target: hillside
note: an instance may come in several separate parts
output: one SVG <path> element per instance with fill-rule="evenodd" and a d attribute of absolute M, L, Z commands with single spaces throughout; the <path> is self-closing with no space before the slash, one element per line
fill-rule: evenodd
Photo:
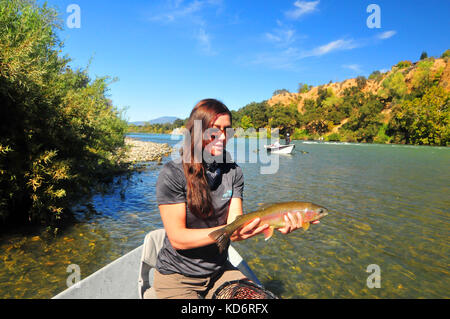
<path fill-rule="evenodd" d="M 130 122 L 129 124 L 137 126 L 144 126 L 147 124 L 152 124 L 150 125 L 157 124 L 172 124 L 178 119 L 177 117 L 169 116 L 163 116 L 165 117 L 161 117 L 148 121 L 142 121 Z"/>
<path fill-rule="evenodd" d="M 272 107 L 276 105 L 281 106 L 285 106 L 295 104 L 299 112 L 303 114 L 305 112 L 304 107 L 304 101 L 308 99 L 317 99 L 319 90 L 320 88 L 325 89 L 332 89 L 334 93 L 337 97 L 342 97 L 345 89 L 358 86 L 356 77 L 339 82 L 326 84 L 314 87 L 310 91 L 303 93 L 286 93 L 275 95 L 267 101 L 267 104 Z M 372 79 L 366 79 L 366 84 L 361 90 L 362 92 L 367 93 L 378 94 L 382 88 L 382 84 L 385 79 L 397 72 L 400 72 L 404 75 L 406 87 L 408 88 L 408 93 L 411 93 L 413 86 L 413 81 L 414 77 L 418 71 L 418 66 L 420 61 L 418 61 L 405 68 L 401 68 L 397 66 L 393 66 L 390 71 L 381 74 L 377 77 Z M 430 74 L 436 74 L 442 72 L 438 85 L 442 87 L 448 92 L 450 91 L 450 60 L 447 58 L 440 58 L 438 59 L 429 59 L 433 64 L 430 70 Z M 389 105 L 387 107 L 383 112 L 387 116 L 390 114 Z"/>
<path fill-rule="evenodd" d="M 401 61 L 384 73 L 375 70 L 368 79 L 362 76 L 340 82 L 324 84 L 315 87 L 302 84 L 299 88 L 299 93 L 291 93 L 284 89 L 275 91 L 271 99 L 257 103 L 253 102 L 236 111 L 233 111 L 233 126 L 244 128 L 271 128 L 278 127 L 282 136 L 289 131 L 293 139 L 323 139 L 331 141 L 381 143 L 393 143 L 427 145 L 448 145 L 450 141 L 450 116 L 449 112 L 450 98 L 450 50 L 446 50 L 440 58 L 426 58 L 416 62 Z"/>

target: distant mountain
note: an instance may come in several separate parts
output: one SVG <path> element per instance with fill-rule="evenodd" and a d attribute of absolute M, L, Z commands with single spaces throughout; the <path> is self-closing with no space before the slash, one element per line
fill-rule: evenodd
<path fill-rule="evenodd" d="M 147 123 L 154 124 L 164 124 L 168 123 L 172 124 L 174 121 L 178 119 L 177 117 L 167 116 L 163 117 L 161 117 L 148 121 L 141 121 L 131 122 L 129 123 L 138 126 L 143 126 Z"/>

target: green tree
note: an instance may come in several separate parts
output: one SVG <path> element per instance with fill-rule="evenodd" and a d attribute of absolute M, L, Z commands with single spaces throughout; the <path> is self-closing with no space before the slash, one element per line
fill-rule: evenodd
<path fill-rule="evenodd" d="M 382 75 L 383 76 L 381 72 L 377 70 L 377 71 L 372 72 L 369 77 L 370 80 L 374 80 L 378 82 L 382 79 Z"/>
<path fill-rule="evenodd" d="M 412 62 L 410 61 L 401 61 L 395 66 L 398 67 L 400 69 L 406 68 L 411 66 L 412 64 Z"/>
<path fill-rule="evenodd" d="M 393 110 L 393 116 L 389 124 L 389 128 L 390 134 L 394 135 L 394 142 L 403 142 L 407 144 L 436 145 L 447 146 L 450 141 L 450 115 L 449 110 L 450 96 L 450 92 L 446 92 L 442 87 L 432 87 L 427 89 L 423 96 L 412 100 L 406 100 L 396 106 Z"/>
<path fill-rule="evenodd" d="M 307 84 L 301 83 L 299 83 L 298 93 L 307 93 L 310 89 L 310 88 Z"/>
<path fill-rule="evenodd" d="M 186 122 L 186 120 L 178 119 L 176 119 L 173 124 L 174 129 L 175 128 L 178 128 L 184 126 Z"/>
<path fill-rule="evenodd" d="M 244 115 L 250 118 L 254 128 L 257 129 L 265 127 L 268 125 L 268 106 L 266 101 L 260 103 L 254 102 L 250 103 L 245 106 L 237 111 L 232 111 L 233 120 L 241 120 Z"/>
<path fill-rule="evenodd" d="M 241 120 L 241 126 L 244 130 L 248 130 L 246 129 L 253 127 L 253 125 L 250 117 L 246 115 L 244 115 Z"/>
<path fill-rule="evenodd" d="M 358 76 L 356 79 L 358 89 L 360 90 L 364 89 L 367 83 L 367 81 L 366 77 L 362 76 Z"/>
<path fill-rule="evenodd" d="M 427 52 L 423 51 L 420 57 L 420 60 L 423 60 L 428 58 L 428 56 Z"/>
<path fill-rule="evenodd" d="M 282 95 L 291 93 L 286 89 L 280 89 L 275 91 L 274 90 L 273 96 L 278 95 Z"/>
<path fill-rule="evenodd" d="M 361 107 L 353 109 L 352 115 L 350 117 L 348 122 L 344 125 L 344 129 L 349 130 L 354 132 L 356 137 L 358 141 L 363 142 L 372 142 L 374 138 L 378 133 L 379 129 L 382 125 L 382 118 L 380 113 L 383 109 L 383 105 L 375 95 L 369 94 L 364 98 Z"/>
<path fill-rule="evenodd" d="M 286 132 L 294 132 L 295 128 L 299 126 L 300 120 L 300 115 L 297 109 L 296 105 L 283 106 L 279 105 L 275 105 L 271 110 L 270 115 L 270 119 L 269 121 L 272 128 L 278 127 L 280 129 L 280 133 L 283 134 Z"/>
<path fill-rule="evenodd" d="M 450 49 L 447 49 L 441 56 L 441 58 L 446 58 L 450 57 Z"/>

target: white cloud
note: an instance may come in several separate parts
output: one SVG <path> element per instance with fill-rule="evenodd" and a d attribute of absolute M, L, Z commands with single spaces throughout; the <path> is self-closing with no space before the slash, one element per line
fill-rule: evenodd
<path fill-rule="evenodd" d="M 301 1 L 299 0 L 294 3 L 295 8 L 291 10 L 285 12 L 286 17 L 290 18 L 291 19 L 298 19 L 302 16 L 306 14 L 311 13 L 318 10 L 317 8 L 318 4 L 319 6 L 320 0 L 307 2 L 309 1 Z"/>
<path fill-rule="evenodd" d="M 296 67 L 296 63 L 301 60 L 310 57 L 322 56 L 336 51 L 345 50 L 350 50 L 362 46 L 362 44 L 358 43 L 352 39 L 347 40 L 339 39 L 315 48 L 311 50 L 301 50 L 292 46 L 282 50 L 275 50 L 271 52 L 266 52 L 258 54 L 250 63 L 255 64 L 264 65 L 273 69 L 281 69 L 292 70 Z M 360 72 L 359 65 L 353 64 L 351 65 L 344 66 L 351 69 L 356 72 Z"/>
<path fill-rule="evenodd" d="M 355 41 L 351 39 L 349 40 L 340 39 L 331 42 L 327 44 L 317 47 L 310 51 L 304 53 L 303 57 L 321 56 L 335 51 L 346 50 L 350 50 L 359 47 L 359 44 L 355 42 Z"/>
<path fill-rule="evenodd" d="M 265 33 L 265 38 L 271 42 L 277 44 L 277 45 L 286 46 L 290 45 L 295 39 L 295 31 L 296 30 L 287 28 L 288 29 L 275 29 L 273 32 L 269 33 L 270 32 Z"/>
<path fill-rule="evenodd" d="M 168 5 L 168 8 L 162 12 L 152 16 L 148 19 L 151 21 L 166 23 L 171 23 L 179 20 L 183 18 L 193 18 L 194 14 L 198 12 L 205 6 L 206 2 L 197 0 L 195 0 L 187 4 L 183 4 L 183 1 L 178 0 L 173 3 Z"/>
<path fill-rule="evenodd" d="M 177 24 L 184 26 L 194 34 L 194 38 L 198 43 L 202 52 L 208 55 L 215 55 L 216 53 L 212 48 L 211 40 L 212 36 L 206 30 L 208 26 L 207 19 L 205 18 L 208 13 L 204 12 L 208 9 L 217 9 L 216 14 L 222 9 L 222 0 L 195 0 L 191 1 L 177 0 L 167 2 L 164 8 L 160 9 L 155 9 L 151 16 L 150 16 L 148 21 L 160 23 L 165 25 L 178 23 Z"/>
<path fill-rule="evenodd" d="M 362 70 L 360 65 L 356 64 L 345 64 L 347 65 L 342 65 L 343 68 L 346 68 L 354 71 L 355 72 L 361 72 Z"/>
<path fill-rule="evenodd" d="M 300 52 L 295 48 L 288 48 L 281 51 L 261 53 L 257 55 L 255 59 L 251 62 L 252 64 L 263 65 L 270 68 L 275 69 L 292 70 L 294 67 L 294 63 L 298 60 L 300 56 Z"/>
<path fill-rule="evenodd" d="M 204 53 L 208 55 L 214 55 L 217 53 L 211 49 L 211 36 L 207 33 L 206 32 L 204 28 L 200 28 L 199 32 L 195 36 L 199 43 L 203 53 Z"/>
<path fill-rule="evenodd" d="M 387 31 L 382 33 L 377 36 L 380 39 L 385 40 L 383 39 L 388 39 L 394 36 L 397 32 L 393 30 L 389 31 Z"/>

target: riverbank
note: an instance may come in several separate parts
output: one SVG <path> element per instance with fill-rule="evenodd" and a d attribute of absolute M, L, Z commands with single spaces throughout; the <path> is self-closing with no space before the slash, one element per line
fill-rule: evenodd
<path fill-rule="evenodd" d="M 126 150 L 124 156 L 119 162 L 127 164 L 132 164 L 146 162 L 162 162 L 163 157 L 167 156 L 174 150 L 166 143 L 157 143 L 146 141 L 142 141 L 129 137 L 125 137 L 125 144 Z"/>

